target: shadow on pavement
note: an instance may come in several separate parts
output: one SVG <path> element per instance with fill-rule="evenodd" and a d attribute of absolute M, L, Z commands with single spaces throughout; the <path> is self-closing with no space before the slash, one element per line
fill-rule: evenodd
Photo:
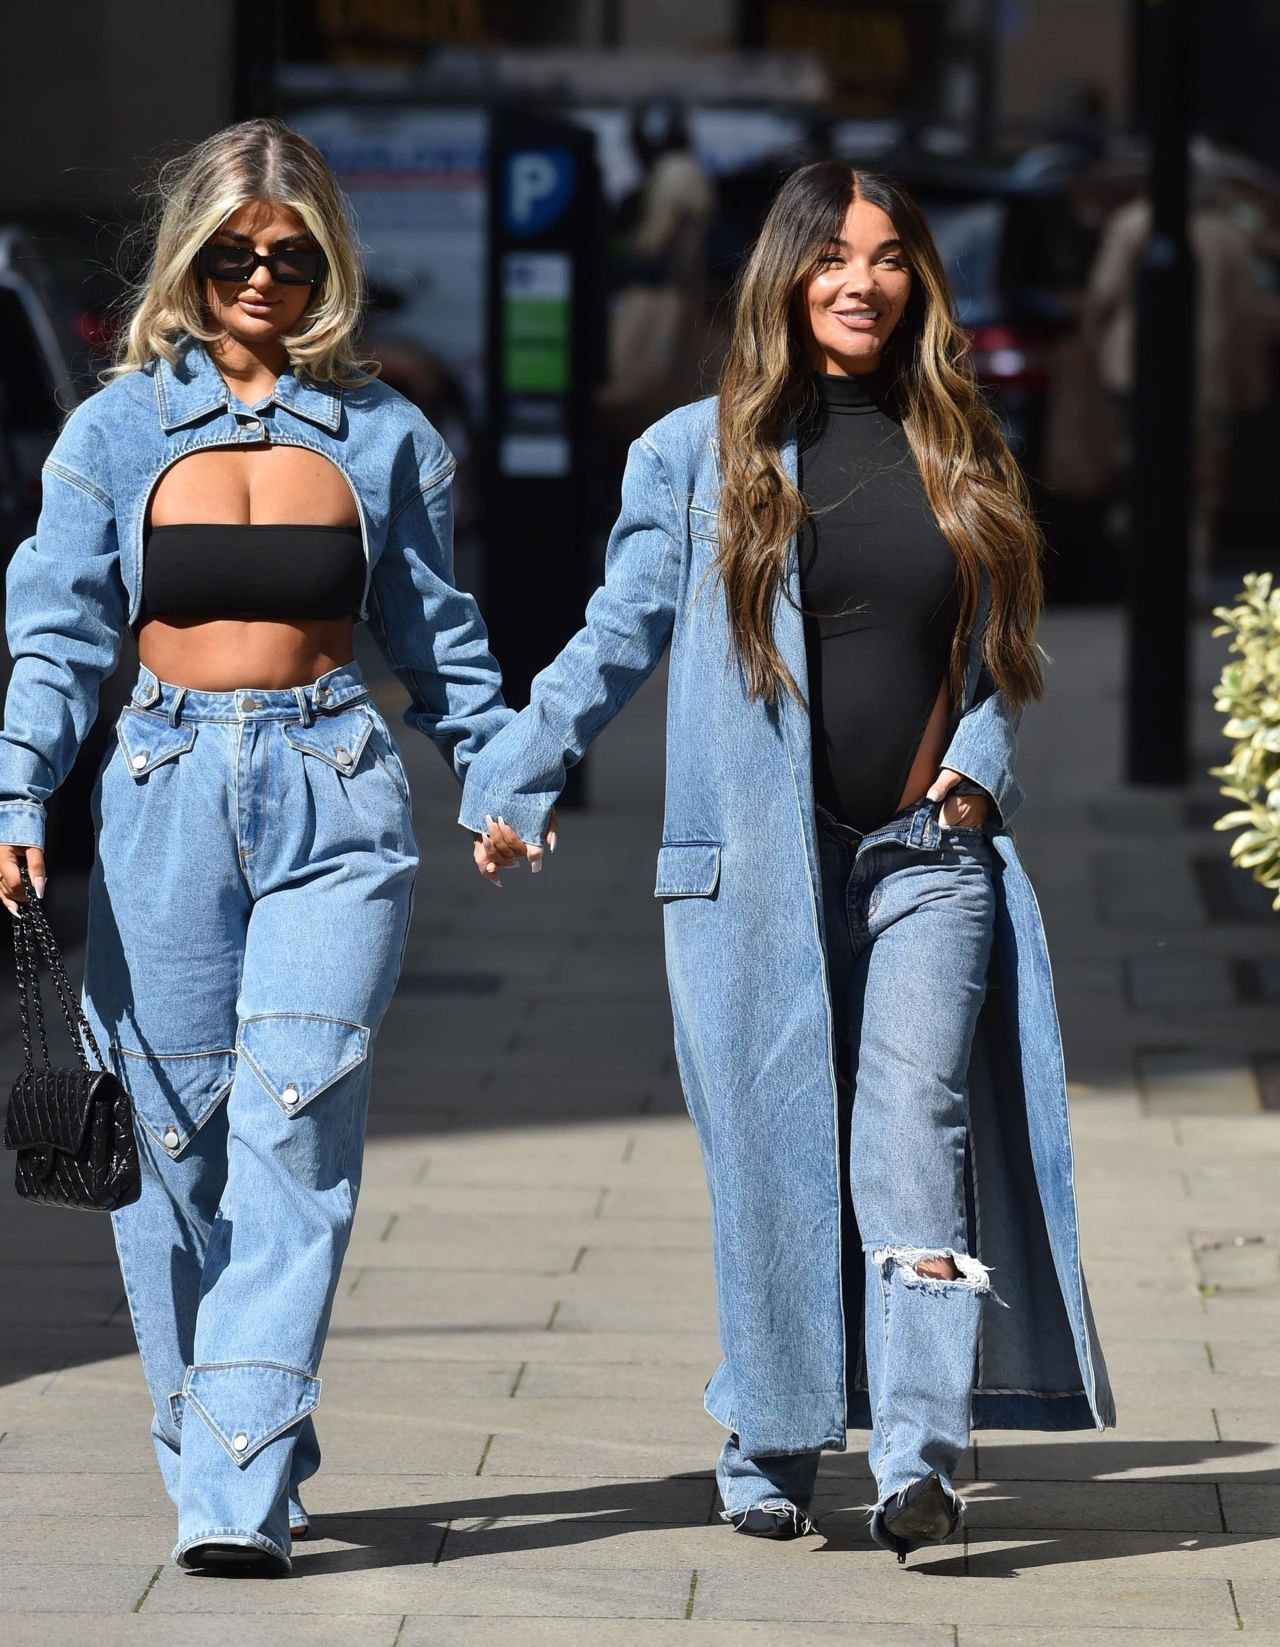
<path fill-rule="evenodd" d="M 428 1501 L 313 1517 L 313 1541 L 339 1543 L 340 1548 L 295 1547 L 295 1578 L 571 1548 L 666 1526 L 689 1527 L 689 1487 L 705 1486 L 707 1511 L 699 1523 L 716 1522 L 718 1506 L 712 1473 L 695 1472 L 662 1478 L 599 1483 L 581 1487 L 504 1490 L 496 1485 L 491 1496 Z M 1211 1487 L 1201 1468 L 1268 1450 L 1267 1441 L 1114 1443 L 1098 1441 L 1088 1451 L 1100 1455 L 1092 1472 L 1082 1472 L 1080 1444 L 1036 1445 L 1034 1482 L 1003 1478 L 999 1469 L 1001 1447 L 984 1448 L 984 1486 L 1000 1485 L 998 1494 L 971 1493 L 967 1537 L 953 1559 L 936 1550 L 915 1558 L 931 1575 L 1010 1576 L 1031 1568 L 1175 1552 L 1250 1543 L 1272 1535 L 1230 1530 L 1223 1515 L 1218 1526 L 1144 1529 L 1126 1515 L 1123 1525 L 1055 1526 L 1052 1519 L 1054 1488 L 1126 1478 L 1123 1484 L 1139 1495 L 1177 1482 Z M 867 1533 L 865 1504 L 872 1489 L 860 1452 L 828 1456 L 819 1480 L 819 1497 L 826 1501 L 818 1517 L 820 1544 L 806 1540 L 799 1548 L 815 1555 L 874 1547 Z M 1231 1488 L 1280 1484 L 1280 1469 L 1229 1474 Z M 1019 1519 L 1019 1490 L 1034 1489 L 1036 1504 Z M 1059 1482 L 1054 1478 L 1057 1464 L 1073 1472 Z M 670 1494 L 670 1517 L 662 1515 L 664 1490 Z M 847 1505 L 840 1505 L 841 1483 L 847 1481 Z"/>

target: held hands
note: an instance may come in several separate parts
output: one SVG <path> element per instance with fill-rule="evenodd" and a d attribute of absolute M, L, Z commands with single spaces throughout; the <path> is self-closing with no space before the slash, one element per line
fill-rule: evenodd
<path fill-rule="evenodd" d="M 44 853 L 40 848 L 0 844 L 0 901 L 11 915 L 17 915 L 21 904 L 26 902 L 26 894 L 21 882 L 20 863 L 24 858 L 38 898 L 43 897 L 46 880 Z"/>
<path fill-rule="evenodd" d="M 961 780 L 963 774 L 944 767 L 926 793 L 929 799 L 943 802 L 938 818 L 944 827 L 981 827 L 985 821 L 989 804 L 986 795 L 953 794 L 952 790 Z"/>
<path fill-rule="evenodd" d="M 474 837 L 473 857 L 478 871 L 492 885 L 501 887 L 500 871 L 517 863 L 521 857 L 528 859 L 531 873 L 538 873 L 542 868 L 544 849 L 540 846 L 528 846 L 516 831 L 500 817 L 496 819 L 486 816 L 486 832 Z M 546 838 L 546 848 L 554 854 L 557 843 L 557 817 L 552 811 Z"/>
<path fill-rule="evenodd" d="M 526 858 L 533 874 L 542 869 L 544 848 L 525 844 L 519 833 L 502 819 L 486 816 L 486 832 L 474 837 L 473 857 L 478 871 L 492 886 L 501 887 L 500 872 Z M 944 827 L 981 827 L 986 818 L 990 800 L 984 795 L 951 793 L 963 776 L 958 772 L 944 767 L 926 793 L 929 799 L 942 802 L 939 817 Z M 546 848 L 554 854 L 557 842 L 557 819 L 553 810 L 546 838 Z M 0 868 L 6 892 L 9 884 L 3 853 L 23 850 L 0 847 Z"/>

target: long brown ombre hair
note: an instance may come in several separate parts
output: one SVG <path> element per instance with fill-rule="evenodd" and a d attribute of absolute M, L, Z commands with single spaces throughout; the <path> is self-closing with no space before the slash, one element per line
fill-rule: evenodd
<path fill-rule="evenodd" d="M 773 637 L 773 616 L 791 540 L 807 518 L 803 496 L 784 468 L 781 444 L 814 393 L 808 351 L 807 282 L 841 230 L 850 203 L 861 198 L 889 215 L 913 279 L 908 302 L 883 351 L 889 410 L 900 420 L 918 465 L 929 504 L 960 568 L 960 616 L 948 671 L 953 702 L 962 691 L 964 660 L 979 598 L 980 567 L 989 575 L 992 603 L 982 639 L 984 662 L 995 684 L 1017 707 L 1044 693 L 1034 634 L 1043 601 L 1040 536 L 1020 470 L 975 380 L 967 335 L 955 317 L 949 279 L 924 215 L 904 188 L 893 179 L 829 160 L 802 167 L 784 181 L 736 285 L 731 339 L 721 378 L 718 417 L 721 478 L 717 571 L 724 590 L 734 645 L 751 697 L 775 705 L 783 692 L 802 697 Z"/>

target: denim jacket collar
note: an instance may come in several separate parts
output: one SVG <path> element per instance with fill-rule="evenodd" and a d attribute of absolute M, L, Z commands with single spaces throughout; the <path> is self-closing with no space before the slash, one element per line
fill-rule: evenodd
<path fill-rule="evenodd" d="M 154 374 L 161 426 L 169 433 L 230 405 L 231 392 L 203 345 L 192 340 L 183 349 L 175 366 L 163 359 L 157 361 Z M 257 411 L 272 403 L 334 434 L 340 426 L 342 414 L 342 392 L 340 386 L 297 376 L 291 367 L 285 366 L 270 394 L 253 409 Z"/>

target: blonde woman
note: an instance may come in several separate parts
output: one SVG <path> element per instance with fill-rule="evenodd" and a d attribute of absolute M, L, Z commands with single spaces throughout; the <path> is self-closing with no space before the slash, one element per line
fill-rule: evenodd
<path fill-rule="evenodd" d="M 872 1537 L 899 1555 L 953 1533 L 962 1507 L 954 1484 L 972 1424 L 1064 1430 L 1115 1422 L 1081 1271 L 1061 1046 L 1042 926 L 1008 826 L 1022 794 L 1011 770 L 1018 710 L 1042 691 L 1034 634 L 1040 603 L 1039 542 L 1019 473 L 976 384 L 937 248 L 919 208 L 894 181 L 828 161 L 799 170 L 782 187 L 741 278 L 720 396 L 673 412 L 633 446 L 605 575 L 582 630 L 533 685 L 530 705 L 471 764 L 462 814 L 487 877 L 525 853 L 536 860 L 566 771 L 670 648 L 666 814 L 655 891 L 663 902 L 679 1069 L 708 1170 L 723 1361 L 707 1386 L 706 1407 L 730 1432 L 717 1469 L 725 1517 L 743 1534 L 788 1539 L 809 1531 L 820 1449 L 844 1449 L 848 1427 L 871 1428 Z"/>
<path fill-rule="evenodd" d="M 352 655 L 355 624 L 365 621 L 413 700 L 405 718 L 434 741 L 458 774 L 508 716 L 475 603 L 452 585 L 451 454 L 421 414 L 371 377 L 354 352 L 362 289 L 355 245 L 333 177 L 312 145 L 274 120 L 254 120 L 222 131 L 165 168 L 154 256 L 110 383 L 70 418 L 47 464 L 39 529 L 13 556 L 6 623 L 14 662 L 0 755 L 0 871 L 7 898 L 20 900 L 19 859 L 43 887 L 43 803 L 68 771 L 126 630 L 135 630 L 142 667 L 96 792 L 99 851 L 91 885 L 85 991 L 90 1016 L 135 1104 L 144 1177 L 142 1199 L 114 1217 L 119 1258 L 155 1412 L 153 1438 L 165 1484 L 178 1509 L 178 1564 L 207 1574 L 284 1573 L 307 1523 L 298 1488 L 317 1468 L 318 1367 L 359 1186 L 373 1042 L 397 980 L 418 859 L 404 767 Z"/>

